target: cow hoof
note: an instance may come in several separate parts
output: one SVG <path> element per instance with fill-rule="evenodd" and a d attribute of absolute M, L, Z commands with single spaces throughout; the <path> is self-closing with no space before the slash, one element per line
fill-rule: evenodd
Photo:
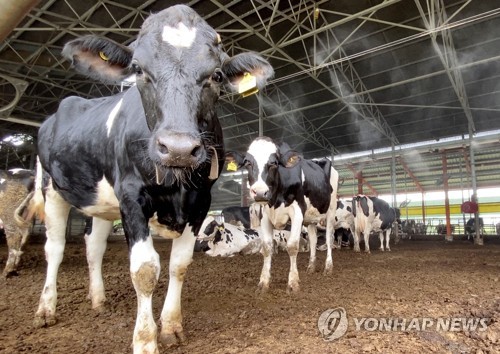
<path fill-rule="evenodd" d="M 172 347 L 184 344 L 186 341 L 186 335 L 185 337 L 183 330 L 172 333 L 160 333 L 160 337 L 159 339 L 161 344 L 166 348 Z"/>
<path fill-rule="evenodd" d="M 333 271 L 332 267 L 325 267 L 323 274 L 324 275 L 330 275 L 334 272 Z"/>
<path fill-rule="evenodd" d="M 384 248 L 382 248 L 378 249 L 382 252 L 384 252 Z"/>
<path fill-rule="evenodd" d="M 19 276 L 19 274 L 17 270 L 4 270 L 3 274 L 4 278 L 9 278 L 17 276 Z"/>
<path fill-rule="evenodd" d="M 96 313 L 101 314 L 105 313 L 108 311 L 108 307 L 107 302 L 101 302 L 101 303 L 94 305 L 92 305 L 92 308 Z"/>
<path fill-rule="evenodd" d="M 315 264 L 313 263 L 311 264 L 309 264 L 306 271 L 308 273 L 306 274 L 311 274 L 315 273 Z"/>
<path fill-rule="evenodd" d="M 365 250 L 366 255 L 367 254 L 371 254 L 370 250 Z"/>
<path fill-rule="evenodd" d="M 360 248 L 354 248 L 354 252 L 359 253 L 361 252 Z"/>
<path fill-rule="evenodd" d="M 269 289 L 269 284 L 266 284 L 262 282 L 260 282 L 256 290 L 256 294 L 261 295 L 267 293 Z"/>
<path fill-rule="evenodd" d="M 299 284 L 298 283 L 294 283 L 292 284 L 288 284 L 287 289 L 287 293 L 290 294 L 295 294 L 299 292 L 300 288 Z"/>
<path fill-rule="evenodd" d="M 33 324 L 35 328 L 49 327 L 55 325 L 57 321 L 55 315 L 36 315 Z"/>
<path fill-rule="evenodd" d="M 386 251 L 390 252 L 392 250 L 390 248 L 386 248 Z"/>

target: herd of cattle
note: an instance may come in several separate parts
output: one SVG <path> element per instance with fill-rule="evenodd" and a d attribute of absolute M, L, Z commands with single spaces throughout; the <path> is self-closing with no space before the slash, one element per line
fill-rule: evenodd
<path fill-rule="evenodd" d="M 246 254 L 260 252 L 264 260 L 258 287 L 263 292 L 269 288 L 272 255 L 279 249 L 286 249 L 290 258 L 290 266 L 287 289 L 292 292 L 299 291 L 298 251 L 310 251 L 308 272 L 315 272 L 319 230 L 327 235 L 325 239 L 327 255 L 323 272 L 332 273 L 332 235 L 337 231 L 341 238 L 350 230 L 353 234 L 355 251 L 360 251 L 359 238 L 364 235 L 365 252 L 370 252 L 368 238 L 371 232 L 379 234 L 381 250 L 389 250 L 389 234 L 397 213 L 386 202 L 375 197 L 357 195 L 348 201 L 337 200 L 338 174 L 328 159 L 308 160 L 286 145 L 262 136 L 254 140 L 245 153 L 224 152 L 222 128 L 214 109 L 222 88 L 234 90 L 243 77 L 249 74 L 255 78 L 257 87 L 262 88 L 273 75 L 273 67 L 256 53 L 242 53 L 231 57 L 224 51 L 220 36 L 197 13 L 187 6 L 177 5 L 151 15 L 145 20 L 136 40 L 129 47 L 101 37 L 90 36 L 74 39 L 65 45 L 63 54 L 80 73 L 105 83 L 117 83 L 134 74 L 137 84 L 114 96 L 92 99 L 69 97 L 62 100 L 59 109 L 41 125 L 38 136 L 38 160 L 36 172 L 20 171 L 1 175 L 0 191 L 4 205 L 1 211 L 9 252 L 4 275 L 16 272 L 32 218 L 36 215 L 45 222 L 47 273 L 35 318 L 37 328 L 56 324 L 57 276 L 64 252 L 66 223 L 72 206 L 93 218 L 91 232 L 85 236 L 90 277 L 89 293 L 93 308 L 100 308 L 106 300 L 101 267 L 107 239 L 115 219 L 121 219 L 129 250 L 131 278 L 137 295 L 137 314 L 132 343 L 134 353 L 158 353 L 157 340 L 169 345 L 184 341 L 181 307 L 181 292 L 186 271 L 196 248 L 212 255 Z M 211 204 L 211 189 L 227 160 L 248 171 L 251 197 L 255 202 L 233 226 L 228 215 L 223 223 L 206 216 Z M 158 330 L 152 311 L 152 296 L 160 274 L 159 254 L 154 249 L 151 233 L 173 240 L 169 265 L 169 283 Z"/>

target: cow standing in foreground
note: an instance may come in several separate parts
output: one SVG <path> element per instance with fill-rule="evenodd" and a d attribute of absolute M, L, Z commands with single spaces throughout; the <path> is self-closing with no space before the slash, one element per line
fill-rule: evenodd
<path fill-rule="evenodd" d="M 23 251 L 22 250 L 28 238 L 31 228 L 31 222 L 28 212 L 28 204 L 33 194 L 34 184 L 34 171 L 23 169 L 13 169 L 6 171 L 0 171 L 0 209 L 1 227 L 5 233 L 8 249 L 8 258 L 3 273 L 5 277 L 16 275 Z"/>
<path fill-rule="evenodd" d="M 331 166 L 331 162 L 327 159 L 316 161 L 303 159 L 298 153 L 290 149 L 287 144 L 278 145 L 268 137 L 259 137 L 251 143 L 245 157 L 237 153 L 228 153 L 226 159 L 235 161 L 239 167 L 245 166 L 248 170 L 248 178 L 250 186 L 250 195 L 255 201 L 264 205 L 262 212 L 261 226 L 262 230 L 262 243 L 261 252 L 264 258 L 264 262 L 259 283 L 259 288 L 263 293 L 268 289 L 270 281 L 270 273 L 273 248 L 273 228 L 282 230 L 290 219 L 291 227 L 290 237 L 287 241 L 287 248 L 290 259 L 290 267 L 287 290 L 295 292 L 299 290 L 299 277 L 297 267 L 297 255 L 299 248 L 299 241 L 303 224 L 308 226 L 308 236 L 310 244 L 310 259 L 307 272 L 314 272 L 316 259 L 317 225 L 326 219 L 327 234 L 332 235 L 336 205 L 336 196 L 338 181 L 338 174 Z M 332 261 L 331 238 L 327 236 L 327 257 L 325 265 L 325 273 L 330 273 L 332 269 Z"/>
<path fill-rule="evenodd" d="M 354 240 L 354 252 L 360 252 L 359 241 L 362 232 L 364 236 L 365 252 L 370 254 L 369 241 L 370 232 L 378 233 L 380 241 L 380 250 L 384 252 L 384 233 L 385 235 L 385 250 L 390 251 L 389 243 L 391 230 L 393 223 L 396 219 L 396 214 L 394 208 L 391 208 L 388 203 L 383 200 L 376 197 L 362 195 L 358 195 L 352 198 L 352 207 L 355 225 Z"/>
<path fill-rule="evenodd" d="M 176 5 L 152 15 L 145 20 L 133 46 L 126 47 L 102 37 L 88 36 L 71 41 L 63 48 L 63 55 L 71 61 L 78 71 L 102 82 L 117 83 L 135 73 L 136 85 L 114 96 L 89 100 L 72 96 L 63 100 L 58 111 L 42 124 L 38 138 L 38 148 L 41 164 L 52 178 L 45 193 L 47 275 L 35 320 L 37 326 L 53 325 L 56 321 L 57 274 L 65 246 L 65 229 L 71 205 L 94 217 L 92 230 L 87 247 L 95 259 L 102 259 L 106 239 L 115 219 L 121 218 L 129 248 L 131 277 L 137 296 L 137 317 L 133 337 L 133 353 L 158 353 L 156 324 L 152 312 L 152 297 L 160 272 L 159 256 L 154 248 L 149 230 L 150 224 L 160 236 L 173 239 L 169 267 L 169 286 L 161 317 L 160 338 L 166 345 L 184 341 L 181 310 L 181 291 L 187 267 L 191 263 L 195 239 L 211 203 L 210 190 L 222 168 L 224 156 L 222 130 L 214 107 L 224 83 L 236 84 L 247 72 L 256 77 L 258 86 L 262 87 L 273 72 L 270 64 L 257 54 L 245 53 L 230 57 L 223 51 L 219 35 L 193 10 L 186 6 Z M 101 294 L 91 294 L 92 302 L 101 301 Z"/>

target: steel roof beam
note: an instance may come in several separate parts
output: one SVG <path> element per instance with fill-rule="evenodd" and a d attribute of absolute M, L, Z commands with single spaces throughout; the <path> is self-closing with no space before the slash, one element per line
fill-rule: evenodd
<path fill-rule="evenodd" d="M 316 130 L 313 134 L 312 130 L 307 130 L 314 126 L 308 121 L 306 116 L 301 113 L 298 117 L 300 121 L 300 125 L 305 135 L 315 139 L 314 143 L 319 146 L 323 148 L 327 151 L 334 152 L 339 153 L 335 148 L 323 134 Z M 224 6 L 218 2 L 212 1 L 218 6 L 224 8 L 226 13 L 227 13 L 237 20 L 245 27 L 249 29 L 253 29 L 249 25 L 242 20 L 235 14 Z M 283 51 L 281 49 L 276 47 L 274 43 L 270 42 L 265 36 L 258 32 L 254 34 L 274 48 L 281 54 L 288 57 L 290 61 L 292 59 Z M 279 99 L 283 98 L 288 102 L 290 107 L 294 107 L 289 98 L 280 90 L 275 86 L 275 92 L 277 92 Z M 285 120 L 290 124 L 290 115 L 284 115 Z M 302 66 L 298 63 L 295 63 L 300 67 Z"/>
<path fill-rule="evenodd" d="M 430 36 L 434 49 L 438 55 L 446 71 L 448 77 L 452 85 L 465 114 L 471 131 L 475 134 L 475 126 L 461 72 L 458 68 L 458 60 L 456 55 L 456 51 L 450 29 L 445 26 L 448 21 L 445 6 L 443 0 L 429 0 L 427 3 L 428 9 L 428 13 L 425 12 L 420 3 L 419 0 L 415 0 L 415 3 L 426 27 L 431 30 L 438 28 L 445 28 L 439 31 L 431 31 Z M 441 35 L 442 41 L 438 44 L 438 35 Z"/>
<path fill-rule="evenodd" d="M 354 178 L 358 179 L 362 184 L 369 188 L 372 193 L 376 196 L 380 195 L 379 194 L 377 190 L 367 181 L 365 177 L 359 175 L 361 171 L 356 169 L 352 164 L 348 164 L 344 167 L 347 167 L 353 174 Z"/>
<path fill-rule="evenodd" d="M 401 165 L 406 173 L 408 174 L 413 181 L 417 188 L 421 193 L 424 193 L 425 191 L 418 179 L 411 170 L 406 163 L 402 157 L 400 157 L 399 156 L 398 161 Z"/>

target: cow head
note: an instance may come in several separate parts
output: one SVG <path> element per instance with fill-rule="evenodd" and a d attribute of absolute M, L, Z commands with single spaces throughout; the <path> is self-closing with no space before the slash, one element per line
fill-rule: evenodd
<path fill-rule="evenodd" d="M 274 159 L 276 154 L 278 151 L 278 147 L 269 137 L 257 137 L 250 145 L 245 155 L 235 152 L 230 152 L 226 154 L 226 161 L 236 163 L 239 168 L 245 167 L 248 172 L 248 179 L 250 187 L 250 195 L 256 202 L 267 203 L 270 197 L 269 188 L 266 183 L 268 171 L 270 164 L 270 159 Z"/>
<path fill-rule="evenodd" d="M 224 226 L 223 223 L 217 222 L 213 216 L 207 216 L 203 222 L 197 239 L 200 241 L 214 241 L 214 243 L 220 242 L 221 238 L 221 234 L 224 230 Z"/>
<path fill-rule="evenodd" d="M 186 171 L 190 172 L 201 165 L 205 166 L 207 175 L 211 166 L 217 165 L 217 176 L 222 166 L 222 130 L 215 111 L 215 105 L 223 85 L 233 88 L 247 72 L 257 78 L 257 87 L 262 87 L 273 74 L 273 69 L 267 61 L 255 53 L 244 53 L 230 57 L 223 51 L 220 36 L 192 9 L 183 5 L 176 5 L 150 16 L 145 20 L 136 40 L 128 47 L 119 44 L 108 39 L 92 36 L 76 39 L 66 44 L 62 54 L 69 59 L 79 72 L 106 83 L 118 83 L 131 75 L 135 75 L 136 85 L 140 95 L 147 125 L 152 133 L 149 143 L 149 157 L 160 170 L 170 169 L 182 173 Z"/>
<path fill-rule="evenodd" d="M 279 145 L 267 137 L 257 137 L 250 145 L 245 155 L 229 151 L 226 155 L 226 161 L 235 162 L 239 168 L 244 167 L 248 170 L 248 179 L 250 187 L 250 195 L 257 203 L 267 203 L 272 206 L 276 206 L 283 202 L 287 205 L 294 199 L 295 195 L 296 186 L 302 182 L 300 163 L 302 156 L 295 151 L 291 150 L 289 146 L 285 143 Z"/>

